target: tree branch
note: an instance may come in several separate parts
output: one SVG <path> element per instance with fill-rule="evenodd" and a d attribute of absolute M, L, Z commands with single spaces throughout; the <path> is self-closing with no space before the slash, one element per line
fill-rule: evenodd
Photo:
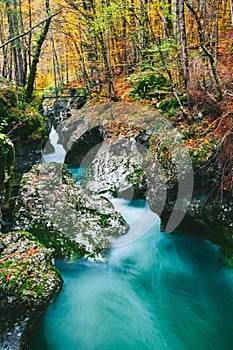
<path fill-rule="evenodd" d="M 61 11 L 60 11 L 58 12 L 57 12 L 51 15 L 45 19 L 41 21 L 37 24 L 35 25 L 27 31 L 16 36 L 10 39 L 1 45 L 0 44 L 0 49 L 4 47 L 14 41 L 29 34 L 31 32 L 36 28 L 45 22 L 52 19 L 54 17 L 61 13 Z"/>

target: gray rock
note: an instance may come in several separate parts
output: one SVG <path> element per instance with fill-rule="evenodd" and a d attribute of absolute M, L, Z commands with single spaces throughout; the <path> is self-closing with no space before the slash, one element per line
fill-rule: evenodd
<path fill-rule="evenodd" d="M 109 140 L 109 142 L 104 142 L 103 144 L 97 153 L 88 170 L 86 178 L 87 178 L 86 183 L 84 180 L 84 187 L 93 193 L 101 194 L 104 193 L 108 193 L 114 196 L 122 196 L 130 199 L 135 198 L 140 198 L 145 197 L 147 186 L 143 165 L 144 167 L 143 161 L 144 159 L 137 146 L 136 140 L 133 138 L 126 138 L 119 140 Z"/>
<path fill-rule="evenodd" d="M 24 175 L 22 181 L 16 206 L 15 219 L 15 229 L 24 229 L 32 233 L 47 247 L 51 247 L 55 248 L 55 254 L 59 257 L 94 255 L 109 249 L 115 238 L 127 231 L 127 225 L 119 213 L 115 212 L 114 208 L 110 202 L 105 198 L 96 198 L 89 195 L 82 189 L 76 185 L 72 176 L 63 165 L 55 163 L 35 165 L 30 172 Z"/>

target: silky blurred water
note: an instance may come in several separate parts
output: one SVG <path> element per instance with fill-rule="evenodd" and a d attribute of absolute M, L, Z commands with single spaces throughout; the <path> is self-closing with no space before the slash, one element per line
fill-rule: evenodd
<path fill-rule="evenodd" d="M 48 309 L 37 328 L 30 345 L 30 350 L 233 350 L 233 271 L 223 264 L 219 248 L 200 236 L 177 232 L 170 234 L 160 233 L 160 221 L 157 215 L 151 212 L 145 200 L 127 201 L 123 199 L 111 199 L 113 204 L 131 226 L 129 232 L 115 241 L 106 261 L 99 262 L 85 260 L 57 261 L 56 265 L 63 275 L 64 283 L 61 293 Z M 50 134 L 50 141 L 56 151 L 44 157 L 45 161 L 64 162 L 65 150 L 58 142 L 58 135 L 53 127 Z M 67 166 L 72 173 L 78 186 L 86 169 Z"/>
<path fill-rule="evenodd" d="M 160 219 L 150 211 L 145 201 L 126 201 L 118 198 L 114 203 L 131 226 L 127 240 L 116 242 L 105 263 L 85 260 L 69 261 L 57 261 L 57 266 L 61 272 L 64 280 L 64 285 L 61 293 L 50 307 L 37 329 L 30 346 L 30 350 L 185 350 L 233 350 L 233 272 L 223 264 L 219 248 L 208 241 L 197 235 L 182 234 L 178 232 L 174 234 L 160 233 Z M 135 236 L 134 230 L 138 231 Z"/>
<path fill-rule="evenodd" d="M 59 136 L 57 132 L 54 127 L 53 125 L 52 127 L 49 136 L 51 146 L 54 148 L 54 152 L 43 155 L 43 158 L 45 162 L 52 162 L 63 163 L 65 159 L 66 154 L 66 150 L 64 149 L 63 145 L 59 143 Z"/>

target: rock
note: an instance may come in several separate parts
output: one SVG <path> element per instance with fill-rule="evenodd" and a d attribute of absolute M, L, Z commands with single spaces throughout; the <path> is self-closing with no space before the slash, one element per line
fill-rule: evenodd
<path fill-rule="evenodd" d="M 44 148 L 43 149 L 43 156 L 46 155 L 50 154 L 55 152 L 55 148 L 54 147 L 51 143 L 50 140 L 48 140 Z"/>
<path fill-rule="evenodd" d="M 33 140 L 33 141 L 27 136 L 29 135 L 23 135 L 23 134 L 20 136 L 16 136 L 14 139 L 16 161 L 15 162 L 14 172 L 15 176 L 15 181 L 20 182 L 21 179 L 24 173 L 29 171 L 33 165 L 40 162 L 42 157 L 42 152 L 43 144 L 41 140 Z"/>
<path fill-rule="evenodd" d="M 225 259 L 229 265 L 233 265 L 233 199 L 231 191 L 225 191 L 219 187 L 221 174 L 216 169 L 216 165 L 212 162 L 207 162 L 201 166 L 194 166 L 194 185 L 191 198 L 186 209 L 182 213 L 184 217 L 177 227 L 177 230 L 181 230 L 201 234 L 217 245 L 221 246 Z M 160 215 L 162 223 L 162 229 L 165 229 L 174 210 L 177 199 L 178 181 L 176 180 L 164 182 L 164 188 L 161 182 L 155 181 L 155 185 L 149 187 L 148 201 L 151 209 Z M 165 195 L 160 207 L 158 198 L 162 198 Z"/>
<path fill-rule="evenodd" d="M 98 198 L 92 197 L 76 185 L 72 176 L 63 165 L 55 163 L 34 165 L 31 171 L 24 175 L 22 180 L 15 211 L 15 229 L 24 229 L 30 232 L 37 237 L 39 241 L 49 248 L 54 247 L 56 257 L 80 257 L 86 255 L 96 256 L 98 253 L 109 249 L 114 239 L 127 231 L 127 225 L 119 213 L 116 213 L 111 203 L 105 198 Z"/>
<path fill-rule="evenodd" d="M 130 199 L 135 198 L 145 198 L 145 196 L 147 185 L 143 168 L 143 157 L 139 150 L 135 139 L 124 138 L 124 139 L 113 141 L 115 140 L 108 139 L 103 144 L 97 153 L 88 170 L 86 178 L 87 178 L 83 185 L 84 187 L 93 193 L 101 194 L 108 193 L 116 197 L 117 196 L 128 198 Z"/>
<path fill-rule="evenodd" d="M 77 137 L 68 151 L 66 155 L 65 162 L 67 164 L 71 164 L 76 166 L 80 166 L 83 160 L 88 153 L 88 161 L 91 162 L 94 158 L 99 148 L 101 147 L 103 140 L 101 129 L 98 127 L 91 128 L 90 130 L 83 128 L 84 124 L 81 124 L 79 128 L 82 132 L 79 138 L 76 132 Z"/>
<path fill-rule="evenodd" d="M 64 94 L 61 98 L 57 97 L 55 100 L 52 98 L 48 98 L 44 100 L 43 106 L 44 116 L 48 118 L 47 123 L 48 128 L 51 129 L 51 128 L 53 124 L 56 128 L 60 122 L 65 120 L 66 119 L 71 116 L 70 109 L 71 107 L 76 110 L 80 109 L 86 104 L 87 100 L 87 95 L 79 96 L 67 96 L 67 98 Z"/>
<path fill-rule="evenodd" d="M 135 104 L 127 103 L 106 103 L 108 104 L 93 106 L 80 111 L 71 110 L 72 116 L 60 125 L 60 140 L 67 152 L 65 163 L 83 167 L 89 167 L 88 176 L 88 180 L 82 184 L 84 187 L 94 193 L 99 194 L 109 193 L 115 196 L 118 195 L 130 198 L 145 197 L 147 188 L 144 171 L 143 157 L 149 148 L 150 130 L 144 130 L 137 126 L 122 122 L 116 125 L 117 121 L 113 117 L 124 112 L 136 118 L 138 114 L 146 117 L 150 117 L 154 116 L 154 112 L 143 109 Z M 121 133 L 121 129 L 125 134 Z"/>
<path fill-rule="evenodd" d="M 15 158 L 15 151 L 13 143 L 10 140 L 7 135 L 3 134 L 0 133 L 0 165 L 1 163 L 0 172 L 0 204 L 4 204 L 2 203 L 9 201 L 10 196 L 11 192 L 11 188 L 13 179 L 13 170 Z"/>
<path fill-rule="evenodd" d="M 0 306 L 0 349 L 21 349 L 27 342 L 27 334 L 33 327 L 36 321 L 43 313 L 49 304 L 60 291 L 62 284 L 62 278 L 56 269 L 53 265 L 53 250 L 44 247 L 28 232 L 20 231 L 0 235 L 0 297 L 1 301 Z"/>
<path fill-rule="evenodd" d="M 12 190 L 13 178 L 14 176 L 13 171 L 15 160 L 15 149 L 13 144 L 10 140 L 7 135 L 3 134 L 0 133 L 0 165 L 1 163 L 0 170 L 0 232 L 2 229 L 2 212 L 3 206 L 10 203 L 10 199 Z"/>

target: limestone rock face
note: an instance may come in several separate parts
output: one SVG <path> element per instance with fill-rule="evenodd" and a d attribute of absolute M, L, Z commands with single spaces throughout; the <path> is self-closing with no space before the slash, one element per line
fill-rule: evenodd
<path fill-rule="evenodd" d="M 30 172 L 24 175 L 22 181 L 16 206 L 15 219 L 15 229 L 24 229 L 32 233 L 47 247 L 54 247 L 56 257 L 68 257 L 72 256 L 79 257 L 86 255 L 94 255 L 110 248 L 112 242 L 120 235 L 125 233 L 128 227 L 120 214 L 115 211 L 111 203 L 105 198 L 100 197 L 96 198 L 88 195 L 86 191 L 80 188 L 76 185 L 72 176 L 63 165 L 55 163 L 35 165 Z"/>
<path fill-rule="evenodd" d="M 34 323 L 42 314 L 50 302 L 58 293 L 62 285 L 62 279 L 60 275 L 53 265 L 53 250 L 44 247 L 28 232 L 20 231 L 0 235 L 0 297 L 1 301 L 0 306 L 0 348 L 9 349 L 20 349 L 27 333 L 34 325 Z"/>
<path fill-rule="evenodd" d="M 199 168 L 198 169 L 194 168 L 194 185 L 191 199 L 187 208 L 183 213 L 184 217 L 177 228 L 189 232 L 201 234 L 222 248 L 226 260 L 228 264 L 233 265 L 233 199 L 231 191 L 220 190 L 215 184 L 221 183 L 219 181 L 217 171 L 214 175 L 206 177 L 211 173 L 211 163 L 209 167 L 205 172 Z M 169 183 L 164 182 L 164 192 L 166 196 L 162 206 L 163 211 L 159 212 L 160 208 L 157 203 L 159 203 L 159 199 L 163 197 L 162 188 L 162 181 L 159 183 L 155 182 L 155 186 L 150 186 L 148 200 L 151 209 L 160 215 L 162 223 L 162 229 L 166 228 L 167 223 L 172 215 L 175 211 L 175 204 L 177 200 L 177 191 L 179 183 L 174 181 Z M 214 185 L 217 188 L 213 192 Z"/>
<path fill-rule="evenodd" d="M 145 180 L 145 175 L 143 167 L 143 157 L 139 150 L 135 139 L 124 138 L 126 139 L 107 142 L 105 141 L 97 153 L 87 173 L 87 179 L 86 184 L 84 181 L 84 187 L 92 192 L 100 194 L 103 193 L 109 193 L 114 196 L 122 196 L 130 199 L 135 198 L 141 198 L 145 197 L 146 189 L 147 184 Z"/>

